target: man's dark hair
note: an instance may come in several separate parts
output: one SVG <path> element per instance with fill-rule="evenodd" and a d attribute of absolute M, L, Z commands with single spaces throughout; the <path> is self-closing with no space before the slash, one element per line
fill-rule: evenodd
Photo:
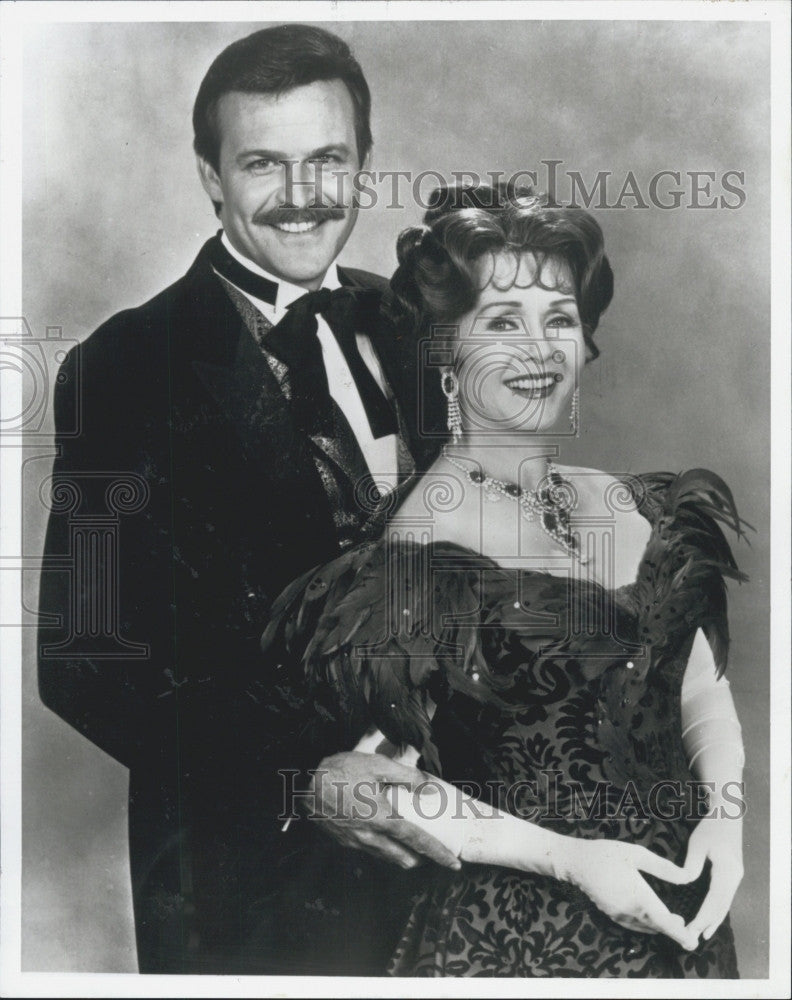
<path fill-rule="evenodd" d="M 217 104 L 223 95 L 230 92 L 281 94 L 297 87 L 317 82 L 338 79 L 346 85 L 354 105 L 355 127 L 359 158 L 361 165 L 372 145 L 370 122 L 371 96 L 363 72 L 344 40 L 321 28 L 300 24 L 287 24 L 258 31 L 229 45 L 213 62 L 200 85 L 193 111 L 194 151 L 219 171 L 220 138 L 217 120 Z"/>

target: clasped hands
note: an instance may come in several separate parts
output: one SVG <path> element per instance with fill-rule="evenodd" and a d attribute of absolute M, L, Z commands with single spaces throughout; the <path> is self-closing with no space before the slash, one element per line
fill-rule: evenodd
<path fill-rule="evenodd" d="M 742 820 L 713 818 L 700 821 L 690 838 L 685 864 L 681 867 L 639 845 L 615 840 L 557 837 L 557 849 L 551 862 L 532 869 L 528 863 L 524 870 L 548 870 L 555 877 L 578 886 L 608 917 L 632 932 L 665 934 L 687 950 L 695 950 L 702 934 L 708 940 L 726 916 L 742 876 Z M 357 849 L 409 869 L 429 860 L 453 870 L 461 867 L 460 857 L 445 843 L 420 826 L 399 815 L 388 789 L 396 786 L 428 796 L 439 791 L 436 781 L 422 772 L 381 755 L 353 751 L 336 754 L 323 760 L 313 781 L 313 819 L 341 845 Z M 642 871 L 674 884 L 685 884 L 698 878 L 707 859 L 712 864 L 709 890 L 696 916 L 687 926 L 682 917 L 669 911 L 643 877 Z"/>

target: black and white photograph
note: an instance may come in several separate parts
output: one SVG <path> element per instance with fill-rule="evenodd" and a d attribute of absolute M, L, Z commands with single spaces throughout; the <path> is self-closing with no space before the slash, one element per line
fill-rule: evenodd
<path fill-rule="evenodd" d="M 2 70 L 2 534 L 3 996 L 430 995 L 427 979 L 465 980 L 431 990 L 448 995 L 523 995 L 524 979 L 543 979 L 538 995 L 604 996 L 594 978 L 623 996 L 785 996 L 789 989 L 789 486 L 790 6 L 777 0 L 730 3 L 362 3 L 2 3 Z"/>

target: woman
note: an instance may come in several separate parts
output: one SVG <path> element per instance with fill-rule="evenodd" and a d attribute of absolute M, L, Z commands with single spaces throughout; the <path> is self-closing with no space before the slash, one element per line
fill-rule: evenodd
<path fill-rule="evenodd" d="M 584 364 L 598 355 L 592 336 L 612 294 L 612 276 L 598 223 L 583 210 L 557 208 L 528 193 L 481 187 L 438 191 L 423 225 L 402 234 L 392 287 L 400 302 L 434 338 L 448 410 L 449 439 L 426 475 L 387 498 L 371 522 L 380 532 L 387 514 L 387 534 L 298 581 L 278 601 L 265 640 L 302 659 L 311 690 L 326 715 L 345 721 L 350 732 L 375 724 L 357 748 L 423 756 L 424 768 L 441 776 L 418 799 L 393 789 L 394 808 L 453 847 L 463 866 L 429 872 L 389 970 L 393 975 L 737 977 L 736 959 L 726 913 L 741 876 L 741 812 L 733 803 L 743 764 L 740 731 L 724 672 L 728 643 L 723 577 L 742 579 L 717 522 L 742 527 L 726 484 L 706 470 L 625 478 L 560 464 L 559 447 L 579 422 L 578 384 Z M 703 801 L 696 780 L 712 784 Z"/>

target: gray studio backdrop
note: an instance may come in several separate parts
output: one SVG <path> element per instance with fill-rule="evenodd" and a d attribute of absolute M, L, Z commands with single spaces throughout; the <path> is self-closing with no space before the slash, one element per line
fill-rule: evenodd
<path fill-rule="evenodd" d="M 611 171 L 605 204 L 615 203 L 632 170 L 640 195 L 597 211 L 616 276 L 616 296 L 597 333 L 603 356 L 585 372 L 581 403 L 583 435 L 562 452 L 562 461 L 618 470 L 714 468 L 732 485 L 741 513 L 759 529 L 750 546 L 735 544 L 740 565 L 752 576 L 749 587 L 730 587 L 733 646 L 730 675 L 747 745 L 746 875 L 733 906 L 733 921 L 743 977 L 766 976 L 768 927 L 769 323 L 769 34 L 766 25 L 733 23 L 483 22 L 353 23 L 334 29 L 351 43 L 372 84 L 375 169 L 383 171 L 536 170 L 545 184 L 544 161 L 557 160 L 559 199 L 569 195 L 568 172 L 577 171 L 589 189 L 600 171 Z M 33 335 L 44 339 L 46 327 L 61 327 L 63 338 L 82 339 L 110 314 L 148 299 L 183 273 L 217 222 L 200 187 L 191 151 L 191 106 L 202 75 L 221 48 L 260 25 L 235 23 L 127 24 L 50 25 L 31 30 L 24 47 L 24 308 Z M 41 706 L 35 687 L 34 629 L 27 627 L 23 700 L 23 969 L 133 972 L 136 968 L 126 854 L 126 771 Z M 421 215 L 407 187 L 400 210 L 387 208 L 388 197 L 363 213 L 343 259 L 348 264 L 391 274 L 397 233 Z M 48 408 L 40 437 L 30 439 L 25 470 L 24 554 L 38 555 L 46 519 L 37 491 L 52 459 Z M 681 207 L 658 208 L 646 188 L 660 170 L 681 171 Z M 23 624 L 35 622 L 37 577 L 26 573 Z M 667 176 L 654 199 L 672 204 Z M 713 172 L 713 179 L 694 182 L 686 171 Z"/>

